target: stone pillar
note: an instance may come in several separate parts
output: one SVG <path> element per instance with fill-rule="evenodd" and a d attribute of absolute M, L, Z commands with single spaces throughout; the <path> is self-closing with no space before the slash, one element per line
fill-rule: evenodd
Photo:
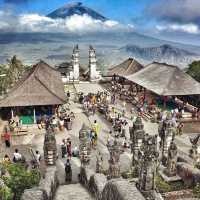
<path fill-rule="evenodd" d="M 172 120 L 172 117 L 170 113 L 167 116 L 166 120 L 165 120 L 161 123 L 158 131 L 159 133 L 159 135 L 161 139 L 162 158 L 162 161 L 163 165 L 166 165 L 167 158 L 168 154 L 168 150 L 170 146 L 172 140 L 175 136 L 176 132 L 176 129 Z"/>
<path fill-rule="evenodd" d="M 103 173 L 103 158 L 100 153 L 97 155 L 96 166 L 96 173 Z"/>
<path fill-rule="evenodd" d="M 49 128 L 46 133 L 45 135 L 44 144 L 43 151 L 44 149 L 44 159 L 46 164 L 49 165 L 55 165 L 57 157 L 57 148 L 55 136 L 55 131 L 54 133 L 53 129 Z"/>
<path fill-rule="evenodd" d="M 36 115 L 35 108 L 34 106 L 33 112 L 34 124 L 36 124 Z"/>
<path fill-rule="evenodd" d="M 81 130 L 79 132 L 79 140 L 80 142 L 79 147 L 80 155 L 81 165 L 84 166 L 89 164 L 90 158 L 90 151 L 91 153 L 90 144 L 89 138 L 88 136 L 89 132 L 89 128 L 84 124 L 83 123 Z"/>
<path fill-rule="evenodd" d="M 14 116 L 14 112 L 12 107 L 11 110 L 11 120 Z"/>
<path fill-rule="evenodd" d="M 78 45 L 76 45 L 73 50 L 72 59 L 72 63 L 73 75 L 73 79 L 74 81 L 78 81 L 79 79 L 79 66 L 80 68 L 79 59 L 79 50 Z"/>
<path fill-rule="evenodd" d="M 149 136 L 147 133 L 144 138 L 142 146 L 139 152 L 139 180 L 138 185 L 141 192 L 146 193 L 153 191 L 155 189 L 155 185 L 156 171 L 159 154 L 157 151 L 157 136 Z"/>
<path fill-rule="evenodd" d="M 144 124 L 142 123 L 142 119 L 139 115 L 134 123 L 132 127 L 131 126 L 129 130 L 130 134 L 131 146 L 131 150 L 133 155 L 132 164 L 134 166 L 138 160 L 138 153 L 143 141 L 145 133 L 144 128 Z"/>
<path fill-rule="evenodd" d="M 120 171 L 120 161 L 121 147 L 118 141 L 116 139 L 111 147 L 110 145 L 108 149 L 110 153 L 109 166 L 109 174 L 108 178 L 112 179 L 113 178 L 119 178 L 121 176 Z"/>
<path fill-rule="evenodd" d="M 89 73 L 90 81 L 94 81 L 96 80 L 98 75 L 97 72 L 97 65 L 96 54 L 95 50 L 91 45 L 89 48 Z"/>
<path fill-rule="evenodd" d="M 174 141 L 173 139 L 168 150 L 167 166 L 166 172 L 169 177 L 174 176 L 178 175 L 177 174 L 177 167 L 176 169 L 177 161 L 177 156 L 178 150 L 176 145 Z"/>
<path fill-rule="evenodd" d="M 190 138 L 190 142 L 192 145 L 192 147 L 189 151 L 189 155 L 194 161 L 194 165 L 199 167 L 200 165 L 200 139 L 199 141 L 200 135 L 198 135 L 192 138 Z"/>

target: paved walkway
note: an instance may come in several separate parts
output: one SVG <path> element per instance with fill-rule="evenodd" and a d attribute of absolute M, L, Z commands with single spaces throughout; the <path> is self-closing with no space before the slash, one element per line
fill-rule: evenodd
<path fill-rule="evenodd" d="M 81 185 L 79 184 L 72 184 L 68 185 L 65 185 L 58 187 L 54 200 L 92 200 L 95 198 L 92 198 L 88 191 Z"/>

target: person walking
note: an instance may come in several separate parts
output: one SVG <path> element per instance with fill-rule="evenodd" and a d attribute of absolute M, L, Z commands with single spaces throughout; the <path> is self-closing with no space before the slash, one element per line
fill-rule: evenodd
<path fill-rule="evenodd" d="M 3 135 L 6 147 L 9 148 L 11 145 L 10 141 L 11 139 L 11 135 L 7 128 L 6 127 L 5 131 L 4 135 Z"/>
<path fill-rule="evenodd" d="M 72 181 L 72 173 L 71 164 L 69 159 L 67 159 L 65 166 L 65 180 L 68 184 L 69 183 Z"/>

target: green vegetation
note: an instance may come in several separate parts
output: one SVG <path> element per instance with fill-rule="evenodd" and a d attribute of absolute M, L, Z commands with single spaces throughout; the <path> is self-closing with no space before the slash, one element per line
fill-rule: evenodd
<path fill-rule="evenodd" d="M 196 61 L 192 62 L 189 66 L 189 67 L 187 71 L 187 73 L 195 79 L 200 82 L 200 61 Z"/>
<path fill-rule="evenodd" d="M 156 179 L 156 186 L 160 193 L 164 193 L 173 191 L 177 191 L 186 189 L 186 187 L 182 181 L 180 181 L 169 183 L 165 182 L 160 176 L 157 176 Z"/>
<path fill-rule="evenodd" d="M 28 189 L 38 185 L 40 180 L 40 176 L 38 171 L 36 170 L 26 170 L 25 167 L 19 164 L 10 164 L 6 166 L 6 169 L 9 175 L 10 176 L 3 176 L 2 178 L 5 184 L 9 190 L 5 191 L 2 192 L 8 194 L 8 197 L 13 194 L 13 199 L 16 200 L 20 200 L 20 198 L 25 189 Z M 9 198 L 5 199 L 8 200 L 9 200 Z"/>
<path fill-rule="evenodd" d="M 21 61 L 15 56 L 14 55 L 11 59 L 7 60 L 7 64 L 5 65 L 0 65 L 0 94 L 4 93 L 8 90 L 7 89 L 11 88 L 16 81 L 18 81 L 24 71 L 27 70 L 27 67 L 23 65 Z"/>
<path fill-rule="evenodd" d="M 9 188 L 5 185 L 1 185 L 0 188 L 0 199 L 3 200 L 12 200 L 13 198 L 13 194 L 10 188 Z"/>
<path fill-rule="evenodd" d="M 193 193 L 196 198 L 200 198 L 200 184 L 197 184 L 193 189 Z"/>

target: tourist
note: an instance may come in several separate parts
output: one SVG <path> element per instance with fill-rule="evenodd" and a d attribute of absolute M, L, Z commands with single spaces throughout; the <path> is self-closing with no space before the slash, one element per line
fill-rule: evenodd
<path fill-rule="evenodd" d="M 10 157 L 6 154 L 5 155 L 3 159 L 3 164 L 7 164 L 6 165 L 11 163 Z"/>
<path fill-rule="evenodd" d="M 65 176 L 66 174 L 65 179 L 66 182 L 71 182 L 72 180 L 72 171 L 70 161 L 68 158 L 65 165 Z"/>
<path fill-rule="evenodd" d="M 72 150 L 71 149 L 72 147 L 70 138 L 68 138 L 67 141 L 67 155 L 70 159 L 72 155 Z"/>
<path fill-rule="evenodd" d="M 36 150 L 36 160 L 38 164 L 40 164 L 41 158 L 41 156 L 38 150 Z"/>
<path fill-rule="evenodd" d="M 95 144 L 95 132 L 92 128 L 90 132 L 90 133 L 91 147 L 94 148 Z"/>
<path fill-rule="evenodd" d="M 64 130 L 64 119 L 61 117 L 59 120 L 59 130 L 62 131 Z"/>
<path fill-rule="evenodd" d="M 177 129 L 177 133 L 178 135 L 182 135 L 183 131 L 184 124 L 182 123 L 184 122 L 180 122 L 178 125 Z"/>
<path fill-rule="evenodd" d="M 99 125 L 97 122 L 97 120 L 94 120 L 93 129 L 97 135 L 98 136 L 100 130 L 100 126 Z"/>
<path fill-rule="evenodd" d="M 74 157 L 78 157 L 79 155 L 79 151 L 77 146 L 76 145 L 72 151 L 72 156 Z"/>
<path fill-rule="evenodd" d="M 65 139 L 63 139 L 61 145 L 61 153 L 63 159 L 66 155 L 67 154 L 66 145 Z"/>
<path fill-rule="evenodd" d="M 5 131 L 4 135 L 3 135 L 6 147 L 9 148 L 10 146 L 11 135 L 10 132 L 9 132 L 7 127 L 6 126 Z"/>
<path fill-rule="evenodd" d="M 13 162 L 16 162 L 14 163 L 18 162 L 22 160 L 22 156 L 19 152 L 18 149 L 15 149 L 13 160 Z"/>

